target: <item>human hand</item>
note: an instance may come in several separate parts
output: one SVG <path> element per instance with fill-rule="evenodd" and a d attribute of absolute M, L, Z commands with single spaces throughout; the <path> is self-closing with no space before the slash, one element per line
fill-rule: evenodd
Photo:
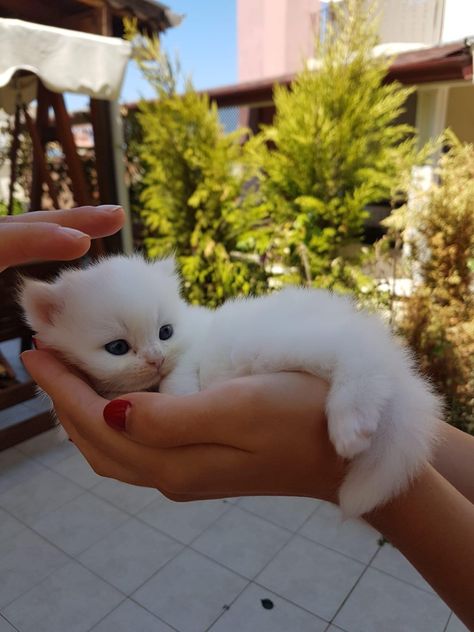
<path fill-rule="evenodd" d="M 120 398 L 130 403 L 122 432 L 104 423 L 103 411 L 109 401 L 97 395 L 87 384 L 47 351 L 29 351 L 22 355 L 27 370 L 52 399 L 57 415 L 69 436 L 88 461 L 96 473 L 132 484 L 157 488 L 170 498 L 179 501 L 246 495 L 293 495 L 314 497 L 336 502 L 338 489 L 345 471 L 345 463 L 336 454 L 329 440 L 324 412 L 327 386 L 321 379 L 298 373 L 280 373 L 235 379 L 199 393 L 182 397 L 153 393 L 131 393 Z"/>
<path fill-rule="evenodd" d="M 106 205 L 97 207 L 88 206 L 73 209 L 31 212 L 21 215 L 0 217 L 0 273 L 7 267 L 38 260 L 70 260 L 80 257 L 89 250 L 91 238 L 105 237 L 118 231 L 123 225 L 125 218 L 123 210 L 118 206 Z"/>

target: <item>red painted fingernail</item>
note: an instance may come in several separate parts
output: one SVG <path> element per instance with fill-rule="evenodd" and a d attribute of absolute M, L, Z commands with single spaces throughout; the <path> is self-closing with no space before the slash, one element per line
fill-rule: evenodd
<path fill-rule="evenodd" d="M 123 431 L 125 430 L 127 410 L 132 406 L 128 400 L 116 399 L 108 403 L 105 407 L 103 412 L 104 420 L 108 425 L 116 430 Z"/>

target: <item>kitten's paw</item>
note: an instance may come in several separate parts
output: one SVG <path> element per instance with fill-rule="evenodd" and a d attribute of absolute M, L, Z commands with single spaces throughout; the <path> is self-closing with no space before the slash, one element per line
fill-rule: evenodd
<path fill-rule="evenodd" d="M 382 418 L 382 413 L 390 396 L 390 389 L 389 382 L 380 374 L 374 378 L 366 377 L 346 381 L 342 383 L 333 383 L 328 397 L 326 409 L 328 421 L 328 430 L 330 438 L 338 454 L 349 460 L 370 447 L 372 437 L 376 431 Z"/>
<path fill-rule="evenodd" d="M 348 413 L 344 416 L 329 416 L 328 421 L 328 427 L 330 439 L 339 455 L 345 458 L 350 459 L 369 448 L 372 436 L 376 430 L 378 425 L 378 420 L 368 420 Z"/>

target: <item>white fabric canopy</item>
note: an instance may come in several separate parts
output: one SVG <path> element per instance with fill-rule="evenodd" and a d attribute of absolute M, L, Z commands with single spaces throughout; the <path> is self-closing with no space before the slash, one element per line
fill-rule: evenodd
<path fill-rule="evenodd" d="M 20 90 L 22 102 L 28 102 L 36 98 L 36 78 L 30 77 L 12 78 L 17 70 L 25 70 L 33 73 L 40 78 L 46 87 L 55 92 L 72 92 L 85 94 L 98 99 L 114 100 L 118 98 L 127 63 L 131 54 L 131 43 L 117 38 L 107 37 L 36 24 L 14 19 L 0 18 L 0 107 L 10 113 L 14 111 L 18 90 Z"/>

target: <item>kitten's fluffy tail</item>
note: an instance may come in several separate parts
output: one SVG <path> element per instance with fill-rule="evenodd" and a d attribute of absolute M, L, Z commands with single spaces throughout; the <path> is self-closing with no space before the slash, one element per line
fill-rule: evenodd
<path fill-rule="evenodd" d="M 354 459 L 339 492 L 340 506 L 345 517 L 356 517 L 367 513 L 403 491 L 431 457 L 436 440 L 442 415 L 442 406 L 440 398 L 432 392 L 423 379 L 412 373 L 403 378 L 398 385 L 384 412 L 386 417 L 373 438 L 370 448 L 359 455 Z"/>

